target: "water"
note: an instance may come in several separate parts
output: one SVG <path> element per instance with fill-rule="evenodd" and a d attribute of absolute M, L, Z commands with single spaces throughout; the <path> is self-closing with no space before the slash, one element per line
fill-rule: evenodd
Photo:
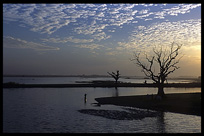
<path fill-rule="evenodd" d="M 99 97 L 122 96 L 131 95 L 156 94 L 157 90 L 156 88 L 129 88 L 121 87 L 116 92 L 115 88 L 27 88 L 7 89 L 3 89 L 3 132 L 6 133 L 201 133 L 201 116 L 187 115 L 167 112 L 161 113 L 161 116 L 153 117 L 147 117 L 140 120 L 117 120 L 85 114 L 78 112 L 81 109 L 94 109 L 117 110 L 119 111 L 124 110 L 122 106 L 107 105 L 103 105 L 100 107 L 96 107 L 91 104 L 97 102 L 93 99 Z M 201 92 L 201 88 L 165 88 L 165 93 L 178 93 L 197 92 Z M 84 104 L 84 94 L 87 93 L 87 102 Z"/>
<path fill-rule="evenodd" d="M 114 79 L 110 77 L 105 77 L 107 78 L 101 77 L 92 77 L 88 78 L 80 77 L 3 77 L 3 83 L 12 82 L 14 82 L 24 84 L 71 84 L 82 83 L 84 81 L 88 82 L 86 81 L 101 80 L 105 80 L 114 81 Z M 143 78 L 138 79 L 130 78 L 129 79 L 125 78 L 121 78 L 118 80 L 122 82 L 139 83 L 144 83 L 145 81 L 146 80 L 148 84 L 149 83 L 152 83 L 152 80 L 148 79 L 141 79 Z M 169 78 L 168 83 L 187 83 L 192 82 L 192 80 L 188 80 L 180 79 L 174 80 L 170 79 Z"/>

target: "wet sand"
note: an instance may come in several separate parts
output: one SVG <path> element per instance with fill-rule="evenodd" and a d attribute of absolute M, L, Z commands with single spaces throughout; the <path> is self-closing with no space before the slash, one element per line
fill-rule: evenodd
<path fill-rule="evenodd" d="M 108 104 L 122 106 L 137 107 L 137 108 L 154 110 L 158 111 L 169 112 L 179 113 L 183 114 L 196 115 L 201 116 L 201 93 L 177 93 L 173 94 L 166 94 L 166 98 L 161 99 L 155 99 L 156 96 L 154 95 L 153 97 L 150 95 L 129 96 L 110 97 L 96 98 L 95 99 L 97 102 L 103 105 L 104 104 Z"/>

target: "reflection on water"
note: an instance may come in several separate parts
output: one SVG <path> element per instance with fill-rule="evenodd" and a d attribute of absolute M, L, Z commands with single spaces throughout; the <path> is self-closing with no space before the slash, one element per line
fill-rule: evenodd
<path fill-rule="evenodd" d="M 164 121 L 165 112 L 160 112 L 160 116 L 157 117 L 157 123 L 155 124 L 157 124 L 159 129 L 161 133 L 166 133 L 165 126 L 166 125 Z"/>
<path fill-rule="evenodd" d="M 17 89 L 3 89 L 3 132 L 16 133 L 87 133 L 91 132 L 104 133 L 165 133 L 188 133 L 201 132 L 201 117 L 199 116 L 188 115 L 166 112 L 162 113 L 158 116 L 142 118 L 138 120 L 120 120 L 110 119 L 100 116 L 96 116 L 77 112 L 82 109 L 86 109 L 103 110 L 112 114 L 117 114 L 117 112 L 112 113 L 108 111 L 123 111 L 130 112 L 130 110 L 124 109 L 124 107 L 109 105 L 95 106 L 91 105 L 97 101 L 93 100 L 98 97 L 116 96 L 133 95 L 138 95 L 156 93 L 156 88 L 117 88 L 117 90 L 114 88 L 43 88 L 34 88 L 26 89 L 19 88 Z M 200 88 L 179 89 L 179 92 L 201 92 Z M 178 92 L 178 88 L 169 88 L 165 90 L 168 93 Z M 86 94 L 87 101 L 84 104 L 84 94 Z"/>
<path fill-rule="evenodd" d="M 118 97 L 119 95 L 118 87 L 114 87 L 112 88 L 109 89 L 112 91 L 112 97 Z"/>
<path fill-rule="evenodd" d="M 176 116 L 172 113 L 168 112 L 168 114 L 165 114 L 165 119 L 164 117 L 165 122 L 166 130 L 169 130 L 166 132 L 170 132 L 170 133 L 174 131 L 178 133 L 200 133 L 201 131 L 201 117 L 197 116 L 189 115 L 185 115 L 185 116 L 182 114 L 176 114 Z M 179 130 L 175 130 L 176 126 Z M 190 124 L 188 125 L 185 124 Z"/>

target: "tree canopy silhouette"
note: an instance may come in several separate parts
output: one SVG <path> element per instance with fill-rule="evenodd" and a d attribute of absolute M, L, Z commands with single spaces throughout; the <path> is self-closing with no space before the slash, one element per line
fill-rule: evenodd
<path fill-rule="evenodd" d="M 180 51 L 182 45 L 180 45 L 178 44 L 173 42 L 167 51 L 167 49 L 163 50 L 162 45 L 159 49 L 155 47 L 153 49 L 153 54 L 152 56 L 145 54 L 146 63 L 141 60 L 140 53 L 136 54 L 134 51 L 134 58 L 130 60 L 133 61 L 134 61 L 136 65 L 142 68 L 142 71 L 145 75 L 146 76 L 153 80 L 156 84 L 158 88 L 158 93 L 156 94 L 162 97 L 166 96 L 165 95 L 164 92 L 164 83 L 167 79 L 167 76 L 172 73 L 176 70 L 180 68 L 177 65 L 179 62 L 182 56 L 178 58 L 179 53 L 179 49 Z M 155 69 L 153 69 L 156 64 L 159 66 L 158 72 L 155 72 Z"/>
<path fill-rule="evenodd" d="M 108 74 L 112 76 L 115 80 L 116 85 L 118 81 L 118 80 L 120 77 L 119 71 L 118 69 L 116 73 L 114 72 L 111 73 L 107 72 Z"/>

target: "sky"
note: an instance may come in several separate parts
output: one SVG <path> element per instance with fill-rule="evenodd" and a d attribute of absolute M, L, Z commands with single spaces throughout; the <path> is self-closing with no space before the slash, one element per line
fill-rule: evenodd
<path fill-rule="evenodd" d="M 144 76 L 140 68 L 130 60 L 133 56 L 134 52 L 143 52 L 151 54 L 153 46 L 169 46 L 174 42 L 182 45 L 179 55 L 183 55 L 178 65 L 180 68 L 170 75 L 175 76 L 201 76 L 201 4 L 144 4 L 140 3 L 122 4 L 110 4 L 106 3 L 102 4 L 87 4 L 69 3 L 65 4 L 3 4 L 3 74 L 28 75 L 90 75 L 94 74 L 99 75 L 107 75 L 107 72 L 119 70 L 122 76 Z"/>

